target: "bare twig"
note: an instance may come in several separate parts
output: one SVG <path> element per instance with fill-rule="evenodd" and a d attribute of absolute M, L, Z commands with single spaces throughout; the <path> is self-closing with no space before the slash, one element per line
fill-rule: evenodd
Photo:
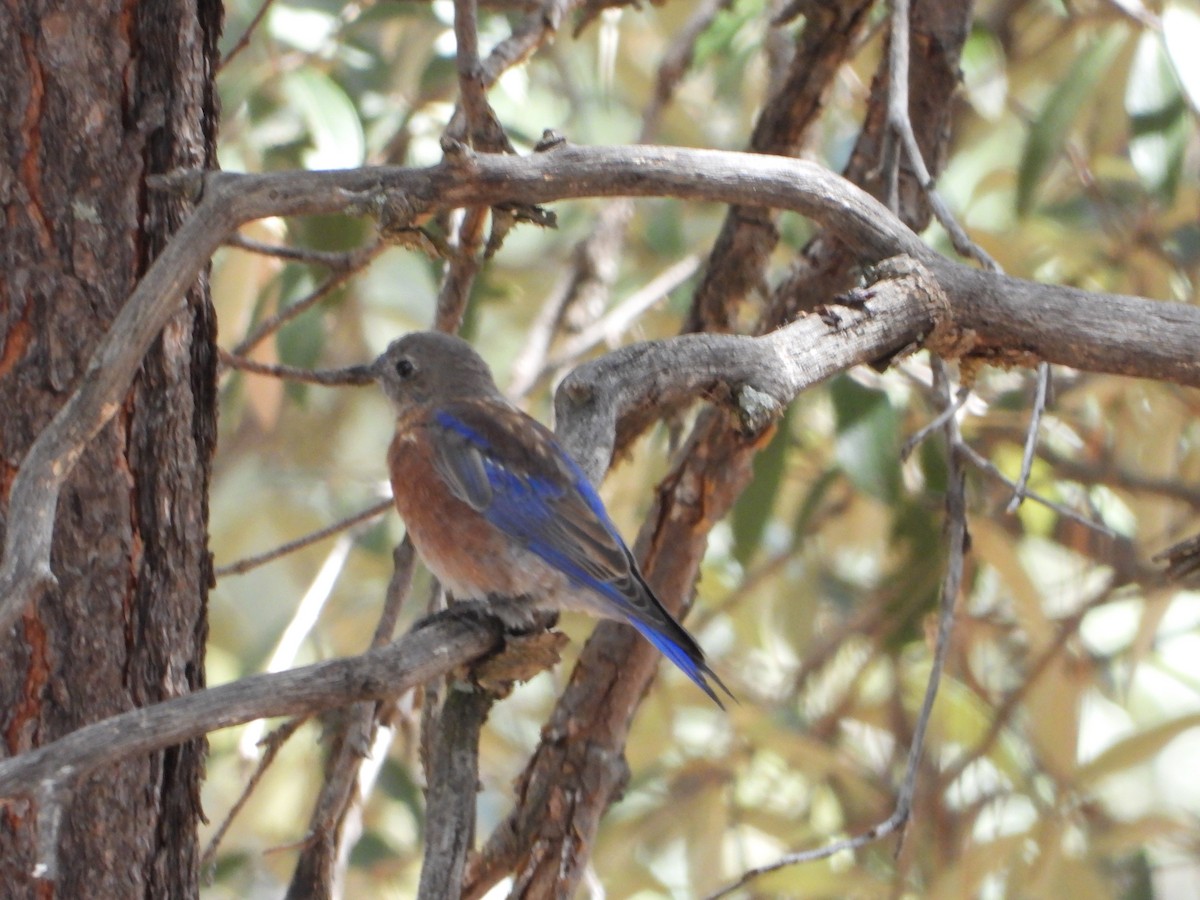
<path fill-rule="evenodd" d="M 365 367 L 357 366 L 328 370 L 315 370 L 278 364 L 262 363 L 219 348 L 218 353 L 220 362 L 226 367 L 255 374 L 295 381 L 326 386 L 362 386 L 372 382 L 372 377 Z"/>
<path fill-rule="evenodd" d="M 368 246 L 345 255 L 346 261 L 333 269 L 333 274 L 306 295 L 290 304 L 258 323 L 231 351 L 234 356 L 243 356 L 265 339 L 349 281 L 386 248 L 387 244 L 381 240 Z"/>
<path fill-rule="evenodd" d="M 457 332 L 462 323 L 472 287 L 481 267 L 480 250 L 483 241 L 484 227 L 488 217 L 488 207 L 477 206 L 467 210 L 459 226 L 453 251 L 446 261 L 442 284 L 438 296 L 434 326 L 436 330 L 452 333 Z"/>
<path fill-rule="evenodd" d="M 1099 534 L 1114 540 L 1117 536 L 1114 531 L 1102 523 L 1086 516 L 1035 492 L 1027 490 L 1022 493 L 1025 498 L 1030 499 L 1050 509 L 1059 515 L 1076 522 Z M 969 446 L 964 446 L 963 451 L 967 459 L 978 468 L 1015 491 L 1016 485 L 991 462 Z"/>
<path fill-rule="evenodd" d="M 248 800 L 288 739 L 293 736 L 306 721 L 308 717 L 295 717 L 286 721 L 259 742 L 264 748 L 263 752 L 256 762 L 254 770 L 238 798 L 214 832 L 201 857 L 200 870 L 205 871 L 213 864 L 220 845 L 229 828 Z"/>
<path fill-rule="evenodd" d="M 956 393 L 954 402 L 943 408 L 935 418 L 923 426 L 906 440 L 900 451 L 899 457 L 901 461 L 907 460 L 915 449 L 934 431 L 944 426 L 947 419 L 957 414 L 970 396 L 970 389 L 960 386 Z"/>
<path fill-rule="evenodd" d="M 466 164 L 452 159 L 425 170 L 385 168 L 257 175 L 185 173 L 153 179 L 155 187 L 205 195 L 152 265 L 97 348 L 75 392 L 32 445 L 12 484 L 0 586 L 0 636 L 7 636 L 20 613 L 53 583 L 49 554 L 57 498 L 83 447 L 116 413 L 143 356 L 215 249 L 242 223 L 266 216 L 383 211 L 388 218 L 410 218 L 420 211 L 511 202 L 536 203 L 581 196 L 668 196 L 793 209 L 830 225 L 867 262 L 905 252 L 932 268 L 950 303 L 956 326 L 970 331 L 980 348 L 1020 347 L 1035 358 L 1089 370 L 1151 377 L 1183 384 L 1200 384 L 1200 365 L 1193 350 L 1200 341 L 1200 310 L 1188 305 L 1037 284 L 956 265 L 937 256 L 871 197 L 816 164 L 764 155 L 658 147 L 565 147 L 523 158 L 484 154 Z M 929 328 L 928 313 L 910 313 L 900 326 Z M 849 333 L 838 340 L 854 340 L 854 359 L 865 347 Z M 923 301 L 914 295 L 907 306 L 919 307 Z M 927 331 L 910 332 L 909 343 Z M 1070 343 L 1056 337 L 1071 333 Z"/>
<path fill-rule="evenodd" d="M 218 73 L 249 44 L 251 37 L 272 4 L 275 0 L 264 0 L 245 30 L 235 43 L 219 62 L 218 67 Z"/>
<path fill-rule="evenodd" d="M 571 304 L 576 286 L 584 276 L 584 264 L 580 257 L 588 246 L 592 244 L 606 212 L 618 205 L 627 205 L 624 200 L 610 206 L 606 205 L 591 234 L 577 245 L 571 269 L 562 275 L 550 293 L 543 302 L 526 332 L 525 343 L 510 368 L 510 378 L 507 390 L 510 397 L 517 398 L 525 396 L 535 386 L 543 371 L 550 348 L 560 326 L 565 312 Z"/>
<path fill-rule="evenodd" d="M 545 42 L 551 39 L 558 30 L 564 18 L 584 4 L 585 0 L 543 0 L 538 9 L 527 17 L 515 28 L 510 36 L 496 45 L 481 66 L 482 81 L 485 87 L 491 87 L 505 71 L 525 61 Z"/>
<path fill-rule="evenodd" d="M 470 140 L 477 149 L 493 152 L 515 152 L 486 99 L 486 92 L 506 70 L 523 62 L 556 32 L 564 16 L 581 4 L 584 0 L 545 0 L 541 7 L 517 26 L 509 37 L 495 46 L 486 60 L 479 60 L 478 51 L 476 0 L 455 0 L 455 28 L 461 101 L 446 127 L 446 135 L 458 141 Z"/>
<path fill-rule="evenodd" d="M 386 735 L 377 729 L 384 706 L 376 703 L 358 703 L 349 709 L 343 720 L 330 735 L 330 759 L 320 793 L 314 804 L 307 831 L 308 838 L 297 862 L 289 888 L 289 897 L 334 896 L 341 866 L 348 857 L 348 828 L 355 798 L 361 795 L 364 755 L 370 747 L 380 754 L 386 753 Z M 384 646 L 391 638 L 402 607 L 409 594 L 415 561 L 413 546 L 407 537 L 393 551 L 394 568 L 381 614 L 371 641 L 372 650 Z"/>
<path fill-rule="evenodd" d="M 614 345 L 619 338 L 641 315 L 664 299 L 697 271 L 700 261 L 697 256 L 688 256 L 670 266 L 626 298 L 602 318 L 564 342 L 554 357 L 548 361 L 529 387 L 553 371 L 575 364 L 579 358 L 601 344 Z"/>
<path fill-rule="evenodd" d="M 1050 366 L 1042 361 L 1038 366 L 1034 401 L 1023 450 L 1021 466 L 1019 476 L 1014 486 L 1013 495 L 1006 509 L 1007 513 L 1012 514 L 1017 510 L 1025 498 L 1034 459 L 1036 455 L 1037 443 L 1041 420 L 1046 406 L 1050 379 Z"/>
<path fill-rule="evenodd" d="M 946 528 L 948 557 L 942 586 L 934 652 L 926 690 L 916 722 L 895 816 L 906 826 L 910 815 L 925 738 L 944 667 L 953 628 L 955 607 L 962 583 L 964 560 L 968 543 L 965 492 L 965 472 L 959 451 L 963 444 L 957 421 L 951 414 L 944 422 L 947 459 Z M 935 385 L 946 408 L 952 407 L 949 378 L 946 367 L 941 361 L 934 361 Z"/>
<path fill-rule="evenodd" d="M 392 640 L 401 611 L 410 593 L 416 557 L 412 542 L 407 536 L 393 549 L 393 572 L 385 596 L 385 601 L 370 644 L 371 649 L 377 649 L 384 646 Z"/>
<path fill-rule="evenodd" d="M 360 524 L 387 512 L 392 506 L 393 501 L 389 498 L 330 525 L 264 553 L 242 559 L 224 566 L 217 567 L 213 572 L 218 577 L 244 573 Z"/>
<path fill-rule="evenodd" d="M 502 641 L 503 627 L 497 621 L 476 617 L 443 617 L 422 626 L 387 646 L 356 657 L 331 660 L 280 673 L 259 674 L 103 719 L 36 749 L 0 761 L 0 797 L 28 795 L 42 779 L 55 778 L 69 766 L 71 777 L 84 777 L 104 765 L 134 754 L 152 752 L 216 730 L 264 717 L 308 715 L 356 701 L 391 698 L 496 648 Z"/>
<path fill-rule="evenodd" d="M 459 86 L 460 103 L 465 119 L 465 128 L 462 134 L 449 129 L 447 133 L 459 140 L 469 140 L 484 135 L 493 116 L 488 104 L 479 53 L 476 0 L 454 0 L 454 29 L 456 41 L 456 68 Z"/>
<path fill-rule="evenodd" d="M 909 62 L 909 0 L 892 0 L 891 38 L 889 63 L 891 75 L 889 87 L 888 118 L 890 127 L 901 143 L 909 162 L 937 220 L 946 230 L 955 249 L 959 254 L 977 261 L 990 271 L 1001 271 L 998 263 L 968 236 L 936 189 L 936 183 L 923 158 L 909 115 L 908 84 Z"/>
<path fill-rule="evenodd" d="M 226 246 L 237 248 L 247 252 L 292 262 L 323 266 L 335 272 L 359 267 L 364 248 L 348 251 L 328 251 L 305 247 L 298 247 L 262 242 L 235 232 L 225 242 Z"/>

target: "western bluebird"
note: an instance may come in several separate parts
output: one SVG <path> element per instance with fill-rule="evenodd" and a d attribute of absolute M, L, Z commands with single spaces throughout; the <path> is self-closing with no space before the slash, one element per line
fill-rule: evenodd
<path fill-rule="evenodd" d="M 397 414 L 396 431 L 387 458 L 396 506 L 417 549 L 431 571 L 457 599 L 485 599 L 490 595 L 530 598 L 534 603 L 554 598 L 563 605 L 632 625 L 719 705 L 723 705 L 706 678 L 733 696 L 708 666 L 698 643 L 671 615 L 652 592 L 586 476 L 546 428 L 509 403 L 499 391 L 486 364 L 464 340 L 444 333 L 414 333 L 395 341 L 371 367 Z"/>

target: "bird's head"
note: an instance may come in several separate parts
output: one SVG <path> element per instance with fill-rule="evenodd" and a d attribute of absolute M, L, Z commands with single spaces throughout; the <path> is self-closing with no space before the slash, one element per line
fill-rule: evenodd
<path fill-rule="evenodd" d="M 407 335 L 393 342 L 371 367 L 372 373 L 399 414 L 404 414 L 425 404 L 495 395 L 498 391 L 488 366 L 466 341 L 455 336 L 437 332 L 419 332 Z"/>

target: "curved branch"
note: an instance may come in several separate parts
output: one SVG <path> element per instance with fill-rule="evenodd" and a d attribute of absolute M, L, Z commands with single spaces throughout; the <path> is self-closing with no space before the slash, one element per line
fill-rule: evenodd
<path fill-rule="evenodd" d="M 0 761 L 0 797 L 23 795 L 36 789 L 39 783 L 67 772 L 71 778 L 81 778 L 101 766 L 129 755 L 154 751 L 221 729 L 261 718 L 310 714 L 356 701 L 393 697 L 500 647 L 504 629 L 498 619 L 463 617 L 441 617 L 407 634 L 390 645 L 353 658 L 336 659 L 279 673 L 256 675 L 107 718 L 32 751 Z"/>
<path fill-rule="evenodd" d="M 84 447 L 117 411 L 144 355 L 216 248 L 240 225 L 261 217 L 337 213 L 380 215 L 385 229 L 405 230 L 420 216 L 439 209 L 515 202 L 533 204 L 578 197 L 659 196 L 788 209 L 810 216 L 835 231 L 869 263 L 903 253 L 930 265 L 945 290 L 954 316 L 983 351 L 1009 364 L 1048 361 L 1094 370 L 1200 385 L 1200 367 L 1193 350 L 1200 342 L 1200 308 L 1045 285 L 973 270 L 940 258 L 871 196 L 814 163 L 765 155 L 660 147 L 557 147 L 528 157 L 473 155 L 456 145 L 440 165 L 421 170 L 387 167 L 329 172 L 292 172 L 258 175 L 184 173 L 165 185 L 203 190 L 202 201 L 143 278 L 99 346 L 78 389 L 30 449 L 13 483 L 0 579 L 0 634 L 7 634 L 27 604 L 38 599 L 53 582 L 48 556 L 59 489 Z"/>
<path fill-rule="evenodd" d="M 580 442 L 599 432 L 601 445 L 611 447 L 616 417 L 691 393 L 719 390 L 733 398 L 749 430 L 761 429 L 798 390 L 848 366 L 894 352 L 938 326 L 936 308 L 912 300 L 917 288 L 903 280 L 917 276 L 911 273 L 880 283 L 847 305 L 828 309 L 824 317 L 810 317 L 762 338 L 696 335 L 632 346 L 588 365 L 573 375 L 565 391 L 572 405 L 559 422 L 564 439 L 598 481 L 608 457 L 584 452 Z M 54 743 L 0 763 L 0 796 L 27 791 L 30 785 L 69 770 L 74 778 L 122 756 L 158 749 L 221 728 L 263 717 L 306 714 L 352 702 L 394 695 L 486 652 L 499 642 L 498 628 L 459 618 L 439 619 L 387 647 L 354 659 L 337 660 L 277 674 L 260 675 L 112 717 L 82 729 Z M 609 366 L 620 366 L 622 388 L 600 388 L 611 381 Z M 653 658 L 647 653 L 647 679 L 653 670 Z"/>
<path fill-rule="evenodd" d="M 761 337 L 703 333 L 627 345 L 577 368 L 561 382 L 555 397 L 556 435 L 592 481 L 598 484 L 609 466 L 619 429 L 636 429 L 663 409 L 701 395 L 725 398 L 736 410 L 747 433 L 764 429 L 802 390 L 856 365 L 888 358 L 932 334 L 942 323 L 939 305 L 927 302 L 927 295 L 937 289 L 924 269 L 916 264 L 901 272 L 890 272 L 885 279 L 839 303 L 826 304 L 820 316 L 808 316 Z"/>

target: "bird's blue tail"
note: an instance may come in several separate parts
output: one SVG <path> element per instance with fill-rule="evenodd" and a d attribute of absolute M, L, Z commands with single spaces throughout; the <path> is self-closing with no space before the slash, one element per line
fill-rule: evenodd
<path fill-rule="evenodd" d="M 683 672 L 713 700 L 721 709 L 725 709 L 724 704 L 710 685 L 708 679 L 712 680 L 726 694 L 736 702 L 736 698 L 728 688 L 704 661 L 703 654 L 696 643 L 681 626 L 674 622 L 686 644 L 676 641 L 670 636 L 637 619 L 629 619 L 630 623 L 654 646 Z"/>

